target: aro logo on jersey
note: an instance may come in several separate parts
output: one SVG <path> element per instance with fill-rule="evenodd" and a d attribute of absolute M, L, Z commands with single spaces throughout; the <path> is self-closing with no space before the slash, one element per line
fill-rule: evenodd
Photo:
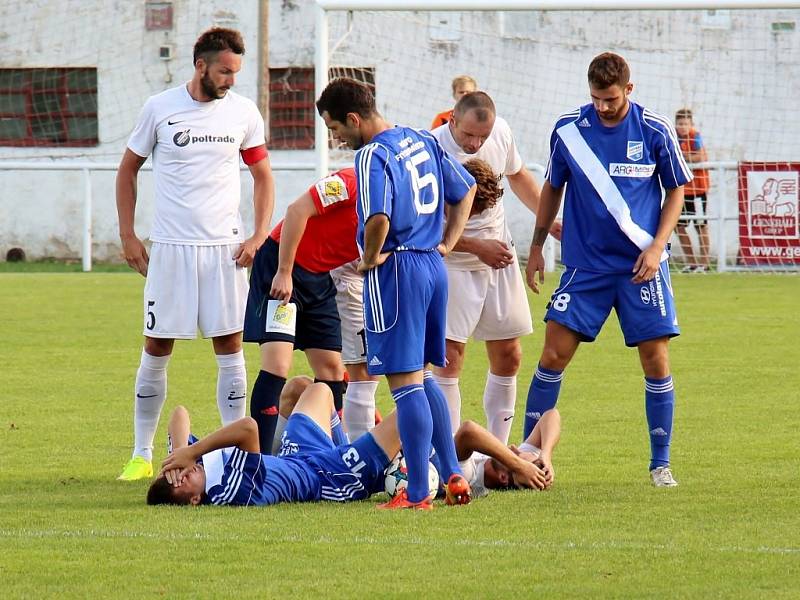
<path fill-rule="evenodd" d="M 634 161 L 640 161 L 643 157 L 643 141 L 630 141 L 630 139 L 627 143 L 627 153 L 626 155 L 628 159 Z"/>

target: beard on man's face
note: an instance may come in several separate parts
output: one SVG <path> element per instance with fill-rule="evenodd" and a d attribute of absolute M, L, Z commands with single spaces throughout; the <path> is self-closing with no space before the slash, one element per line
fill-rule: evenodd
<path fill-rule="evenodd" d="M 207 70 L 201 79 L 200 83 L 204 93 L 209 97 L 213 99 L 220 99 L 224 97 L 229 88 L 225 87 L 219 87 L 215 85 Z"/>

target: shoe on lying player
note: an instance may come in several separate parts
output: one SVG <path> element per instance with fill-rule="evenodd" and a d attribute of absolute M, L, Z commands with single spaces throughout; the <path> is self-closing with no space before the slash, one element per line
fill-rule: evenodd
<path fill-rule="evenodd" d="M 392 499 L 386 503 L 378 504 L 376 508 L 385 510 L 400 509 L 432 510 L 433 506 L 431 498 L 427 497 L 423 500 L 419 502 L 412 502 L 408 499 L 407 488 L 404 487 L 399 489 Z"/>
<path fill-rule="evenodd" d="M 674 487 L 678 485 L 678 483 L 673 476 L 669 466 L 661 466 L 650 471 L 650 474 L 652 482 L 655 487 Z"/>
<path fill-rule="evenodd" d="M 471 500 L 471 490 L 468 482 L 462 475 L 455 473 L 450 476 L 445 489 L 446 496 L 445 501 L 447 505 L 457 505 L 468 504 Z"/>
<path fill-rule="evenodd" d="M 153 472 L 152 463 L 139 456 L 136 456 L 128 461 L 119 477 L 116 479 L 123 481 L 133 481 L 153 477 Z"/>

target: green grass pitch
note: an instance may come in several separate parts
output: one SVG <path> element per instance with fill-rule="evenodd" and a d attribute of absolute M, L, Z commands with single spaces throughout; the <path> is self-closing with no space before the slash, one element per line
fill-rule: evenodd
<path fill-rule="evenodd" d="M 642 378 L 635 351 L 625 348 L 613 315 L 596 343 L 582 346 L 566 375 L 559 404 L 565 426 L 555 461 L 557 481 L 551 492 L 499 492 L 465 507 L 438 507 L 431 513 L 387 514 L 373 507 L 379 499 L 341 506 L 324 503 L 241 509 L 148 508 L 143 504 L 147 484 L 114 481 L 129 454 L 132 437 L 132 383 L 140 352 L 142 278 L 129 272 L 61 273 L 4 272 L 0 274 L 3 338 L 0 356 L 0 597 L 172 597 L 337 598 L 400 597 L 521 598 L 542 597 L 797 598 L 800 578 L 800 392 L 800 325 L 797 276 L 742 274 L 673 277 L 683 335 L 670 345 L 678 399 L 672 461 L 679 488 L 660 491 L 649 486 Z M 206 433 L 218 424 L 214 395 L 216 368 L 209 341 L 179 342 L 169 368 L 169 397 L 156 440 L 156 460 L 164 457 L 166 414 L 179 402 L 193 411 L 195 432 Z M 486 364 L 483 348 L 472 343 L 462 384 L 465 416 L 478 419 Z M 545 297 L 530 297 L 537 331 L 526 339 L 518 389 L 518 415 L 522 414 L 529 380 L 542 344 Z M 258 369 L 257 349 L 246 348 L 251 383 Z M 384 382 L 378 404 L 387 411 L 390 401 Z M 512 438 L 519 438 L 523 420 L 517 417 Z M 550 273 L 545 292 L 552 291 L 557 276 Z M 304 373 L 304 363 L 298 354 L 296 370 Z"/>

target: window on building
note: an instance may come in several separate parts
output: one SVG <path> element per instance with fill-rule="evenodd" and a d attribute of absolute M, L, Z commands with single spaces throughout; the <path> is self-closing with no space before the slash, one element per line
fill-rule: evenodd
<path fill-rule="evenodd" d="M 98 144 L 97 89 L 97 68 L 23 68 L 19 69 L 1 68 L 0 73 L 0 146 L 92 146 Z"/>
<path fill-rule="evenodd" d="M 269 101 L 269 122 L 270 138 L 269 145 L 271 149 L 314 149 L 314 124 L 316 116 L 314 80 L 314 68 L 298 67 L 270 68 Z M 375 93 L 375 68 L 333 67 L 329 71 L 329 77 L 347 76 L 366 83 Z"/>

